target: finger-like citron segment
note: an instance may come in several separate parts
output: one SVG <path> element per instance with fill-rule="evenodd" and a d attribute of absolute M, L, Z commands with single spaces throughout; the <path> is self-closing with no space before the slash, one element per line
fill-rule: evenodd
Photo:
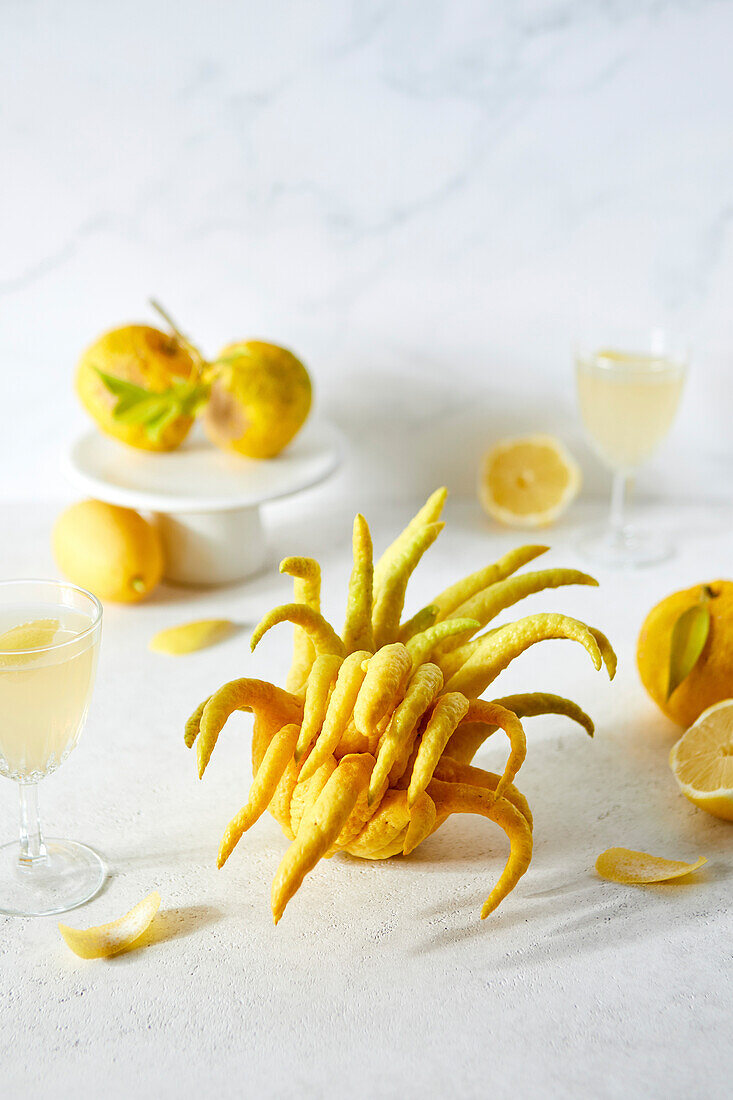
<path fill-rule="evenodd" d="M 505 798 L 496 798 L 493 792 L 482 788 L 460 783 L 445 783 L 433 780 L 430 785 L 429 792 L 435 801 L 439 819 L 443 820 L 452 813 L 474 813 L 484 816 L 498 824 L 504 831 L 510 843 L 510 854 L 503 872 L 482 908 L 481 918 L 485 919 L 516 885 L 530 864 L 532 852 L 532 831 L 524 815 Z"/>
<path fill-rule="evenodd" d="M 288 849 L 276 872 L 272 887 L 272 908 L 274 923 L 278 924 L 288 902 L 298 889 L 306 875 L 335 842 L 355 804 L 360 790 L 367 786 L 374 760 L 369 754 L 346 755 L 340 762 L 324 787 L 315 803 L 304 815 L 295 839 Z"/>
<path fill-rule="evenodd" d="M 504 610 L 530 595 L 545 590 L 570 585 L 586 585 L 597 586 L 598 582 L 591 576 L 577 570 L 556 568 L 538 571 L 510 577 L 492 585 L 465 602 L 450 615 L 448 621 L 460 618 L 471 618 L 477 621 L 477 629 L 484 627 Z M 448 652 L 461 644 L 459 638 L 449 638 L 441 647 L 442 652 Z"/>
<path fill-rule="evenodd" d="M 401 559 L 408 547 L 412 545 L 417 534 L 427 525 L 438 522 L 447 497 L 447 490 L 444 486 L 433 492 L 426 502 L 401 533 L 385 551 L 377 563 L 374 570 L 374 584 L 375 590 L 382 587 L 386 578 L 393 570 L 396 562 Z"/>
<path fill-rule="evenodd" d="M 293 834 L 297 835 L 304 816 L 315 803 L 328 780 L 337 767 L 337 760 L 330 755 L 309 779 L 302 779 L 299 775 L 291 796 L 290 805 L 290 823 Z"/>
<path fill-rule="evenodd" d="M 345 651 L 343 643 L 332 627 L 320 613 L 303 604 L 293 603 L 276 607 L 264 617 L 253 633 L 250 645 L 253 652 L 265 633 L 274 626 L 284 622 L 290 622 L 302 628 L 307 634 L 313 644 L 316 654 L 332 654 L 345 657 Z"/>
<path fill-rule="evenodd" d="M 617 667 L 617 657 L 610 642 L 604 633 L 593 627 L 589 627 L 590 632 L 597 642 L 605 666 L 610 680 L 614 679 Z"/>
<path fill-rule="evenodd" d="M 413 667 L 417 667 L 421 664 L 429 660 L 434 650 L 447 640 L 455 638 L 459 641 L 474 632 L 480 627 L 477 620 L 469 618 L 457 618 L 440 622 L 433 625 L 407 642 L 407 646 L 413 661 Z"/>
<path fill-rule="evenodd" d="M 203 712 L 210 697 L 207 697 L 195 710 L 186 722 L 184 732 L 184 742 L 187 748 L 192 747 L 200 731 L 200 723 Z"/>
<path fill-rule="evenodd" d="M 411 808 L 429 784 L 436 766 L 453 732 L 468 710 L 470 701 L 459 692 L 449 692 L 439 698 L 433 710 L 420 742 L 408 789 L 408 804 Z"/>
<path fill-rule="evenodd" d="M 267 715 L 281 726 L 291 722 L 301 722 L 302 708 L 297 698 L 268 682 L 245 678 L 229 682 L 211 696 L 204 706 L 201 715 L 197 747 L 199 778 L 203 775 L 217 741 L 220 732 L 230 715 L 237 710 L 250 710 Z"/>
<path fill-rule="evenodd" d="M 301 780 L 307 780 L 336 749 L 351 718 L 357 698 L 367 672 L 363 666 L 370 654 L 363 650 L 349 654 L 342 663 L 328 705 L 320 734 L 311 753 L 304 763 L 301 772 Z"/>
<path fill-rule="evenodd" d="M 371 535 L 365 518 L 359 513 L 355 518 L 353 532 L 353 567 L 349 583 L 346 618 L 343 636 L 344 643 L 347 653 L 362 650 L 373 650 L 372 616 L 373 578 L 373 551 Z"/>
<path fill-rule="evenodd" d="M 388 569 L 379 582 L 375 582 L 373 613 L 372 617 L 374 645 L 377 649 L 394 641 L 398 633 L 408 582 L 418 563 L 444 527 L 444 523 L 431 523 L 418 528 L 410 540 L 405 543 L 400 553 L 394 557 Z"/>
<path fill-rule="evenodd" d="M 341 658 L 333 654 L 324 653 L 316 657 L 306 684 L 302 727 L 295 752 L 296 762 L 300 762 L 304 754 L 321 729 L 327 709 L 331 691 L 336 681 L 342 662 Z"/>
<path fill-rule="evenodd" d="M 395 840 L 408 828 L 410 820 L 410 811 L 407 804 L 407 791 L 391 789 L 386 792 L 378 808 L 357 837 L 349 844 L 347 849 L 350 854 L 366 858 L 372 858 Z M 401 842 L 399 850 L 404 846 Z"/>
<path fill-rule="evenodd" d="M 488 587 L 510 576 L 523 566 L 547 551 L 550 547 L 539 545 L 527 545 L 512 550 L 497 561 L 479 570 L 455 583 L 445 590 L 431 602 L 438 607 L 438 622 L 447 617 L 467 601 Z"/>
<path fill-rule="evenodd" d="M 369 659 L 364 680 L 354 707 L 354 720 L 357 730 L 369 737 L 374 733 L 378 725 L 394 706 L 396 696 L 409 673 L 412 667 L 412 659 L 406 647 L 400 643 L 392 643 L 381 648 Z"/>
<path fill-rule="evenodd" d="M 497 698 L 493 702 L 514 712 L 519 719 L 549 714 L 567 717 L 581 726 L 591 738 L 594 733 L 594 723 L 587 713 L 573 701 L 557 694 L 539 693 L 523 693 Z"/>
<path fill-rule="evenodd" d="M 408 685 L 405 696 L 395 711 L 389 726 L 380 742 L 376 765 L 370 782 L 369 799 L 373 801 L 385 780 L 389 777 L 395 763 L 404 755 L 405 761 L 412 748 L 417 723 L 433 702 L 442 688 L 443 678 L 441 671 L 436 665 L 429 663 L 420 666 L 413 675 Z"/>
<path fill-rule="evenodd" d="M 294 577 L 294 602 L 303 604 L 320 613 L 321 572 L 319 563 L 315 559 L 307 557 L 289 557 L 280 562 L 280 572 Z M 285 683 L 288 691 L 298 691 L 302 689 L 315 657 L 315 650 L 309 635 L 302 627 L 296 626 L 294 630 L 292 664 Z"/>
<path fill-rule="evenodd" d="M 64 940 L 75 954 L 84 959 L 109 957 L 131 948 L 150 925 L 161 904 L 160 893 L 154 890 L 123 916 L 112 922 L 84 930 L 76 929 L 60 923 L 58 927 Z"/>
<path fill-rule="evenodd" d="M 560 696 L 544 693 L 529 693 L 509 696 L 493 700 L 494 703 L 512 712 L 520 719 L 548 714 L 562 715 L 571 719 L 583 727 L 589 735 L 593 737 L 594 725 L 589 716 L 575 703 Z M 470 764 L 479 748 L 496 730 L 498 726 L 464 720 L 453 734 L 445 750 L 448 756 L 465 764 Z"/>
<path fill-rule="evenodd" d="M 494 793 L 502 779 L 498 774 L 457 761 L 444 754 L 438 764 L 434 773 L 434 779 L 452 783 L 463 783 L 482 788 Z M 531 830 L 533 826 L 532 813 L 526 798 L 513 783 L 506 783 L 503 788 L 503 797 L 514 805 L 525 818 Z"/>
<path fill-rule="evenodd" d="M 525 760 L 527 748 L 525 733 L 521 722 L 514 712 L 498 704 L 476 699 L 470 705 L 465 717 L 468 723 L 480 722 L 489 727 L 489 734 L 500 728 L 506 733 L 510 743 L 510 754 L 500 782 L 495 792 L 497 797 L 501 796 L 507 783 L 511 783 Z"/>
<path fill-rule="evenodd" d="M 410 820 L 405 837 L 402 850 L 405 855 L 409 854 L 423 842 L 435 828 L 437 817 L 435 804 L 429 794 L 425 790 L 416 800 L 410 809 Z"/>
<path fill-rule="evenodd" d="M 247 802 L 229 824 L 221 841 L 218 857 L 218 868 L 222 867 L 243 834 L 258 820 L 269 804 L 289 762 L 293 757 L 300 727 L 293 723 L 285 726 L 271 739 L 250 788 Z"/>
<path fill-rule="evenodd" d="M 598 643 L 588 627 L 578 620 L 560 614 L 541 614 L 524 618 L 468 643 L 452 653 L 438 658 L 438 662 L 448 680 L 447 689 L 460 691 L 473 698 L 479 696 L 512 661 L 537 642 L 550 639 L 566 639 L 575 641 L 582 645 L 590 655 L 596 669 L 601 667 L 602 658 Z"/>
<path fill-rule="evenodd" d="M 422 608 L 411 618 L 400 625 L 396 640 L 406 644 L 415 636 L 425 631 L 435 623 L 437 616 L 438 610 L 436 606 L 432 604 Z"/>

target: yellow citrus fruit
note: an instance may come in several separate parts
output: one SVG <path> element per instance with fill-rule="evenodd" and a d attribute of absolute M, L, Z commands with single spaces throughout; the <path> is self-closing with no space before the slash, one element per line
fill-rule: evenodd
<path fill-rule="evenodd" d="M 642 682 L 651 697 L 671 720 L 682 726 L 688 727 L 711 705 L 729 697 L 733 688 L 733 581 L 718 580 L 707 585 L 698 585 L 675 593 L 665 598 L 650 611 L 641 628 L 637 646 L 637 664 Z M 699 603 L 702 588 L 709 590 L 707 606 L 710 614 L 710 627 L 704 647 L 694 667 L 667 700 L 672 631 L 676 622 L 687 609 Z"/>
<path fill-rule="evenodd" d="M 249 457 L 261 459 L 274 457 L 286 447 L 303 425 L 310 409 L 312 397 L 312 384 L 306 368 L 292 353 L 281 347 L 259 341 L 247 341 L 230 345 L 224 349 L 216 363 L 216 373 L 211 388 L 211 395 L 203 413 L 203 423 L 208 436 L 215 445 Z"/>
<path fill-rule="evenodd" d="M 484 457 L 480 471 L 479 498 L 486 512 L 501 523 L 514 526 L 538 527 L 552 523 L 567 507 L 577 495 L 581 484 L 581 476 L 579 466 L 560 441 L 549 435 L 534 435 L 503 441 L 492 448 Z"/>
<path fill-rule="evenodd" d="M 193 416 L 179 415 L 165 426 L 157 439 L 152 437 L 143 424 L 122 422 L 112 416 L 118 399 L 107 387 L 99 376 L 99 371 L 157 394 L 167 390 L 175 383 L 190 379 L 195 369 L 192 357 L 175 336 L 146 325 L 129 325 L 110 331 L 101 337 L 84 352 L 78 364 L 75 382 L 76 391 L 83 405 L 102 431 L 136 448 L 157 451 L 172 451 L 184 440 L 193 423 Z"/>
<path fill-rule="evenodd" d="M 73 505 L 64 511 L 57 520 L 53 533 L 53 550 L 59 568 L 72 581 L 89 590 L 101 599 L 126 603 L 137 602 L 149 594 L 161 579 L 164 564 L 162 545 L 158 531 L 135 511 L 94 500 L 87 500 Z"/>
<path fill-rule="evenodd" d="M 698 807 L 715 816 L 733 821 L 733 700 L 729 699 L 709 707 L 674 746 L 669 757 L 670 766 L 684 795 Z"/>

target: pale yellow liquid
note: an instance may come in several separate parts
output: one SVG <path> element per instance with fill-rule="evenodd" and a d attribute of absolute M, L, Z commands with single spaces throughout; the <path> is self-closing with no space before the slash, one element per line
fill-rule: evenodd
<path fill-rule="evenodd" d="M 19 653 L 0 653 L 0 773 L 17 781 L 37 780 L 55 770 L 75 747 L 86 716 L 93 684 L 97 652 L 93 631 L 82 638 L 78 637 L 92 625 L 88 617 L 71 609 L 36 605 L 22 609 L 4 610 L 0 622 L 0 651 L 3 647 L 2 635 L 7 631 L 30 622 L 58 620 L 59 625 L 44 642 L 44 647 Z"/>
<path fill-rule="evenodd" d="M 663 358 L 614 352 L 602 352 L 577 362 L 577 381 L 581 414 L 586 428 L 600 456 L 613 468 L 619 470 L 632 470 L 648 458 L 669 431 L 677 410 L 684 383 L 684 370 L 680 364 Z"/>

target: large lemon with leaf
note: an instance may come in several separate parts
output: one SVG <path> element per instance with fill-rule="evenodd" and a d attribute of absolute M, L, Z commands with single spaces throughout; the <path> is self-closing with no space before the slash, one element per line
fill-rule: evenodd
<path fill-rule="evenodd" d="M 134 324 L 112 330 L 95 341 L 82 355 L 77 368 L 75 386 L 81 402 L 103 432 L 137 448 L 155 451 L 169 451 L 180 445 L 192 426 L 195 412 L 209 391 L 200 382 L 201 360 L 190 344 L 176 332 L 167 333 L 151 326 Z"/>
<path fill-rule="evenodd" d="M 82 355 L 76 373 L 76 391 L 82 403 L 102 431 L 136 448 L 157 451 L 171 451 L 181 444 L 190 430 L 197 410 L 208 397 L 209 388 L 204 376 L 207 365 L 197 348 L 182 334 L 175 323 L 158 303 L 152 300 L 151 305 L 167 326 L 167 332 L 148 325 L 132 324 L 112 330 L 95 341 Z"/>
<path fill-rule="evenodd" d="M 637 645 L 637 663 L 642 682 L 652 698 L 671 720 L 682 726 L 691 726 L 708 707 L 733 696 L 733 581 L 717 580 L 677 592 L 665 598 L 651 610 L 642 626 Z"/>
<path fill-rule="evenodd" d="M 272 458 L 281 452 L 299 431 L 308 416 L 312 399 L 312 387 L 309 375 L 303 363 L 285 348 L 261 341 L 250 340 L 232 344 L 224 348 L 212 365 L 210 395 L 203 412 L 204 428 L 211 441 L 219 447 L 256 459 Z"/>

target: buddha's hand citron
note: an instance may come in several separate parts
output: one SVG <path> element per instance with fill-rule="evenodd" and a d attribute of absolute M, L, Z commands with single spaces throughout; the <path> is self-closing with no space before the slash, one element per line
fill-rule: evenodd
<path fill-rule="evenodd" d="M 69 580 L 87 589 L 101 599 L 114 602 L 133 603 L 142 600 L 156 587 L 162 576 L 164 560 L 159 531 L 135 511 L 94 500 L 87 500 L 72 505 L 59 516 L 53 531 L 53 552 L 59 568 Z"/>

